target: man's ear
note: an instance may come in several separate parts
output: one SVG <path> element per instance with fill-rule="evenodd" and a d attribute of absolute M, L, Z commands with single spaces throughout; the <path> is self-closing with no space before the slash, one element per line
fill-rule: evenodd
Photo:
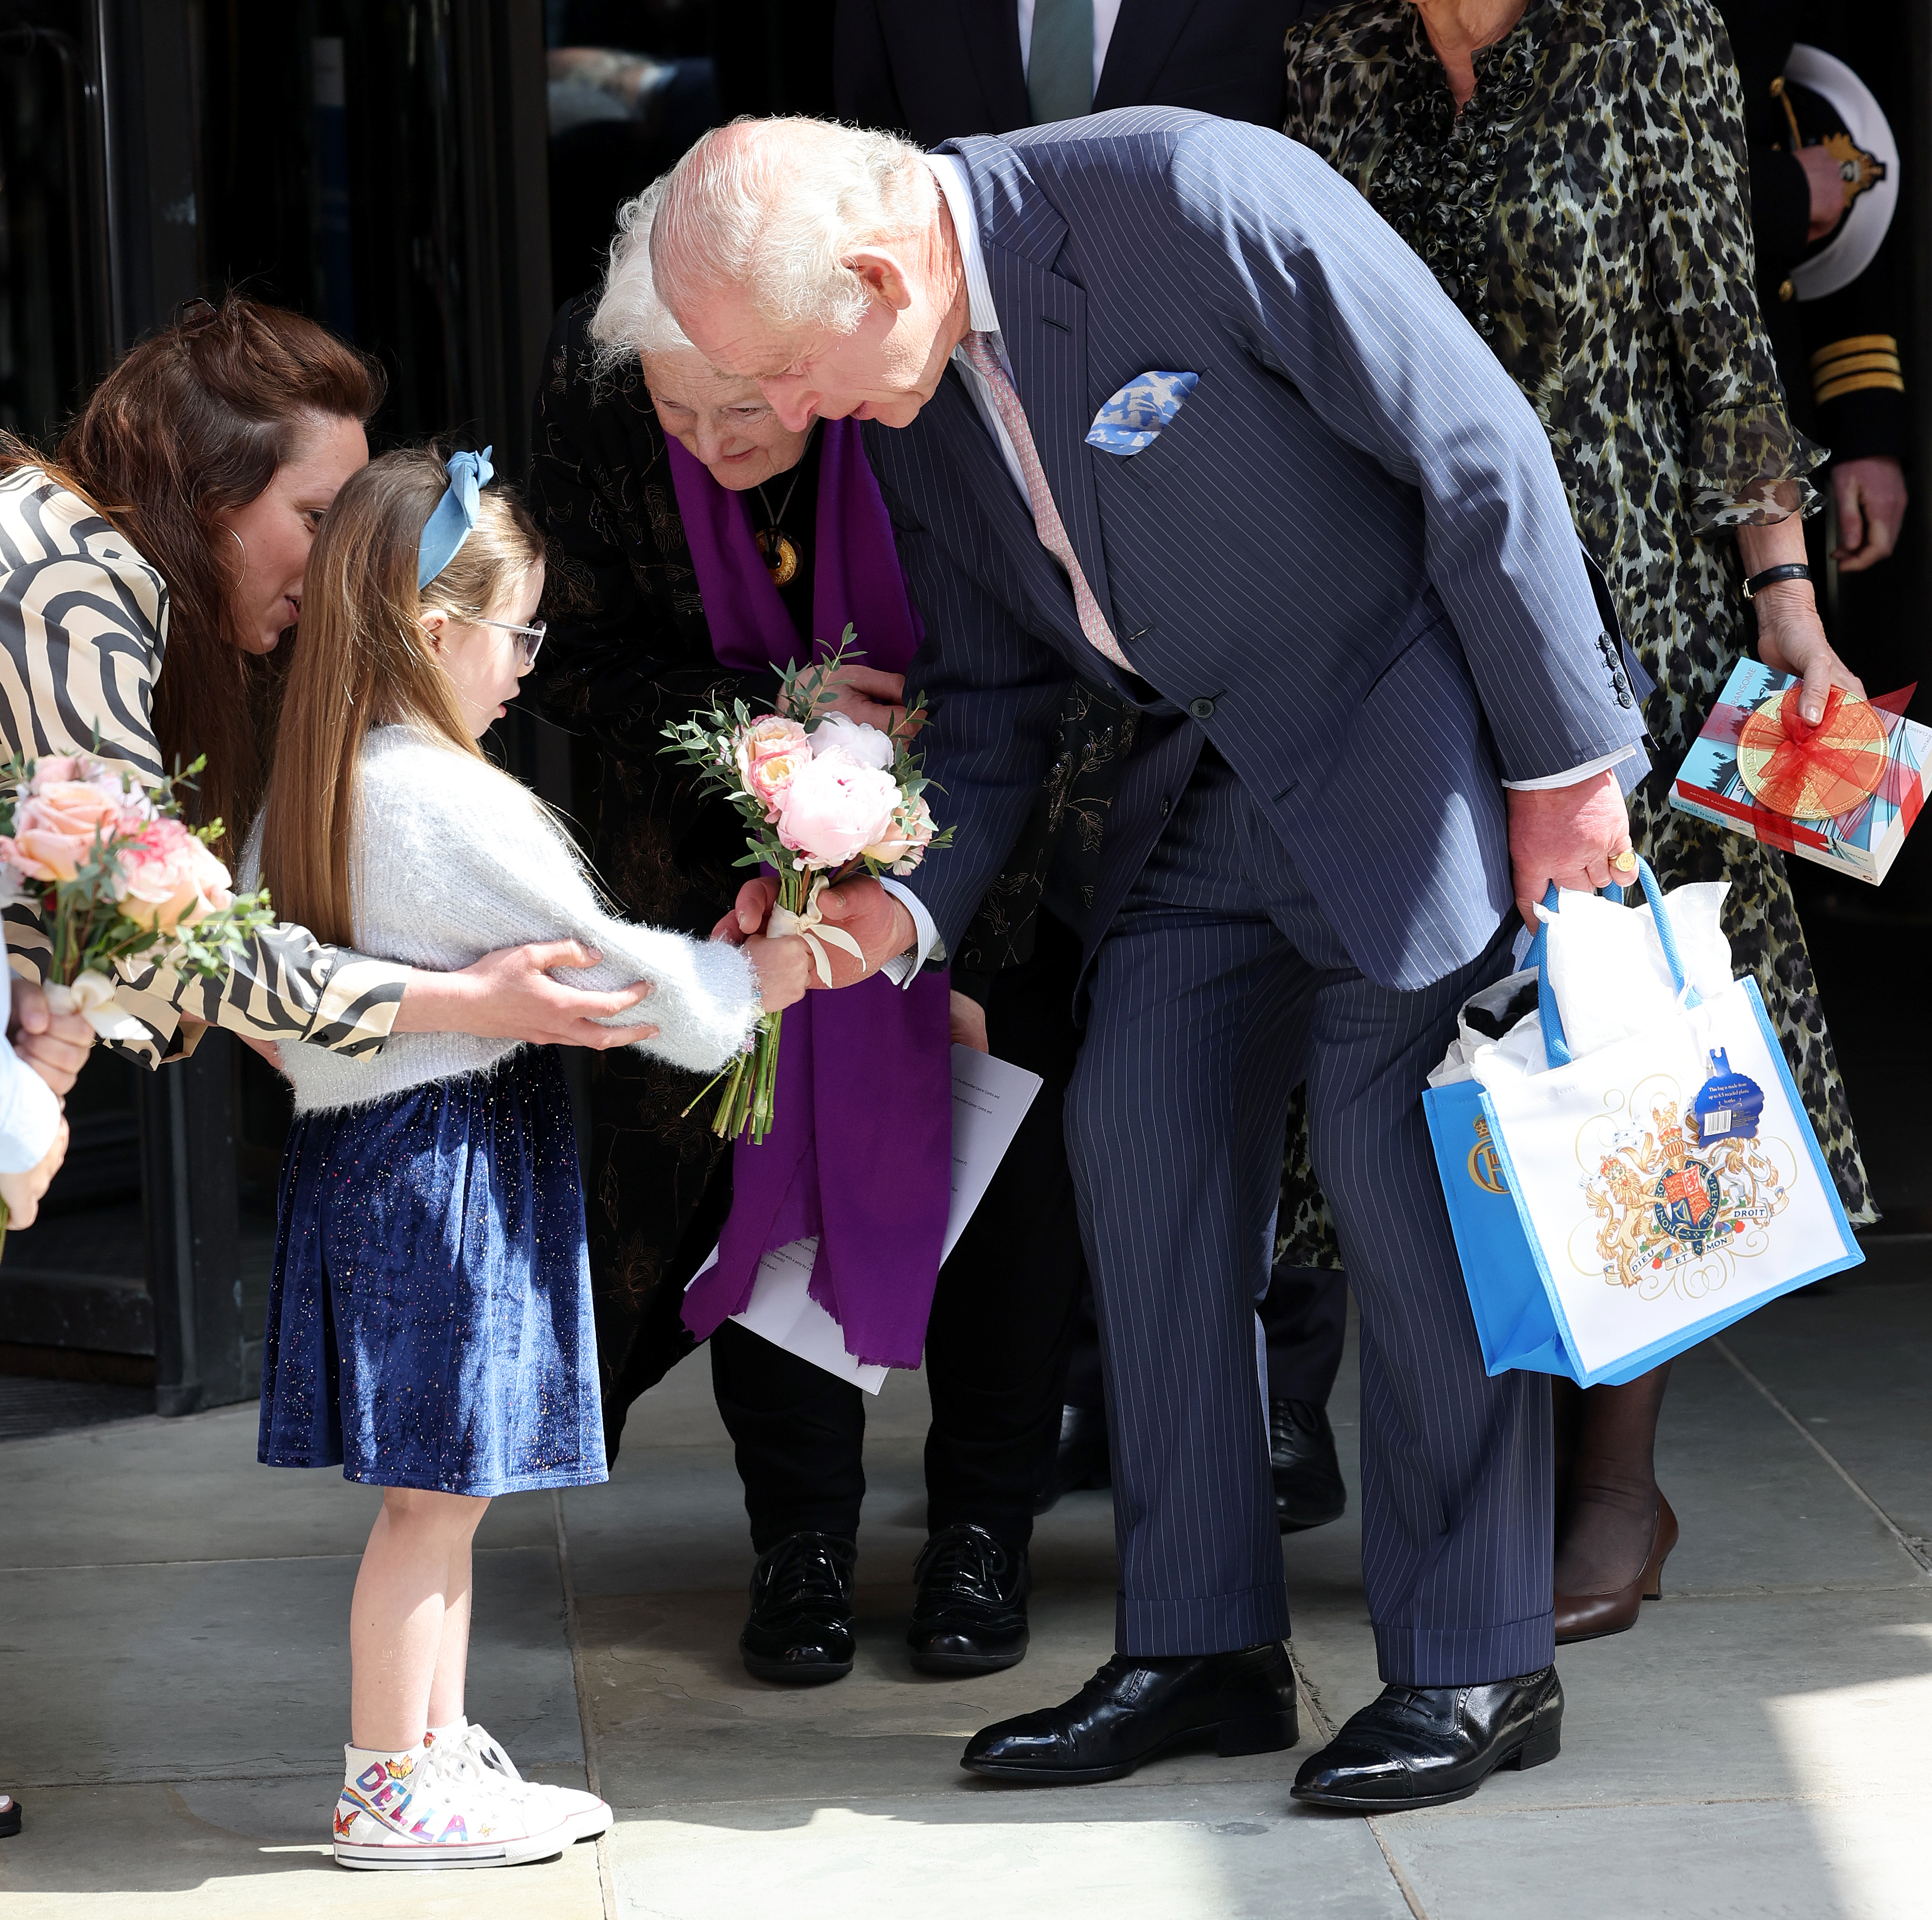
<path fill-rule="evenodd" d="M 911 304 L 912 294 L 905 271 L 900 260 L 892 254 L 874 249 L 861 249 L 847 256 L 843 263 L 860 279 L 871 294 L 898 312 L 905 311 Z"/>

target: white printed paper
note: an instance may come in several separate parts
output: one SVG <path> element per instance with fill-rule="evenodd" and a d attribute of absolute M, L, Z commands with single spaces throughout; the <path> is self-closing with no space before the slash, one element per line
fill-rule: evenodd
<path fill-rule="evenodd" d="M 941 1258 L 949 1256 L 983 1196 L 1042 1084 L 1040 1076 L 957 1043 L 952 1048 L 952 1102 L 951 1198 Z M 732 1318 L 772 1343 L 875 1395 L 890 1369 L 861 1364 L 846 1351 L 842 1329 L 808 1292 L 819 1241 L 812 1235 L 768 1252 L 761 1258 L 747 1307 Z M 693 1284 L 717 1262 L 716 1249 L 694 1276 Z"/>

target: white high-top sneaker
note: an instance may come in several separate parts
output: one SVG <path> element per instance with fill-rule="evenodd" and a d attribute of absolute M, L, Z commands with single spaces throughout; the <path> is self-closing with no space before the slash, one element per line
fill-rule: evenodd
<path fill-rule="evenodd" d="M 345 1782 L 334 1816 L 334 1855 L 338 1864 L 361 1869 L 434 1870 L 505 1865 L 556 1857 L 572 1840 L 560 1807 L 503 1791 L 475 1763 L 420 1748 L 374 1761 Z"/>
<path fill-rule="evenodd" d="M 454 1733 L 446 1729 L 444 1740 L 433 1744 L 458 1750 L 501 1784 L 531 1795 L 547 1797 L 562 1809 L 572 1841 L 594 1838 L 608 1831 L 614 1820 L 610 1806 L 597 1796 L 578 1790 L 525 1780 L 505 1749 L 483 1727 L 466 1719 L 458 1722 Z"/>

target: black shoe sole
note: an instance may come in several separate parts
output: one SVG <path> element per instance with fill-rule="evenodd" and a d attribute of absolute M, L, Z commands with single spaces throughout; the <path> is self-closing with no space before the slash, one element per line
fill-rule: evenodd
<path fill-rule="evenodd" d="M 753 1654 L 740 1648 L 744 1667 L 754 1677 L 769 1682 L 796 1687 L 806 1687 L 827 1684 L 846 1676 L 851 1672 L 854 1662 L 807 1664 L 785 1661 Z"/>
<path fill-rule="evenodd" d="M 4 1813 L 0 1813 L 0 1838 L 14 1837 L 22 1831 L 22 1816 L 20 1804 L 16 1802 Z"/>
<path fill-rule="evenodd" d="M 991 1778 L 1037 1786 L 1077 1785 L 1100 1783 L 1126 1777 L 1146 1763 L 1185 1747 L 1214 1742 L 1220 1758 L 1228 1759 L 1291 1749 L 1299 1742 L 1298 1725 L 1294 1712 L 1285 1712 L 1186 1730 L 1127 1761 L 1107 1767 L 1054 1769 L 991 1762 L 962 1757 L 962 1768 Z"/>
<path fill-rule="evenodd" d="M 1492 1772 L 1509 1769 L 1525 1770 L 1554 1760 L 1560 1754 L 1560 1726 L 1545 1734 L 1532 1733 L 1518 1748 L 1496 1761 L 1478 1780 L 1454 1790 L 1436 1794 L 1396 1798 L 1324 1792 L 1297 1786 L 1291 1790 L 1291 1798 L 1300 1802 L 1366 1814 L 1426 1809 L 1450 1804 L 1472 1796 Z"/>
<path fill-rule="evenodd" d="M 915 1650 L 909 1652 L 910 1663 L 916 1672 L 932 1677 L 950 1678 L 973 1677 L 1004 1670 L 1022 1663 L 1028 1649 L 1024 1645 L 1018 1651 L 999 1654 L 950 1655 L 924 1653 Z"/>

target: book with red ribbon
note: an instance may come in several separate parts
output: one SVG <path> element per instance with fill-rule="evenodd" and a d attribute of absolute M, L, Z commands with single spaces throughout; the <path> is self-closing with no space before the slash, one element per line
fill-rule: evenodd
<path fill-rule="evenodd" d="M 1883 880 L 1924 802 L 1932 730 L 1904 717 L 1916 687 L 1864 700 L 1834 687 L 1820 722 L 1808 725 L 1798 710 L 1802 682 L 1748 659 L 1738 664 L 1678 771 L 1670 802 L 1674 808 L 1874 884 Z"/>

